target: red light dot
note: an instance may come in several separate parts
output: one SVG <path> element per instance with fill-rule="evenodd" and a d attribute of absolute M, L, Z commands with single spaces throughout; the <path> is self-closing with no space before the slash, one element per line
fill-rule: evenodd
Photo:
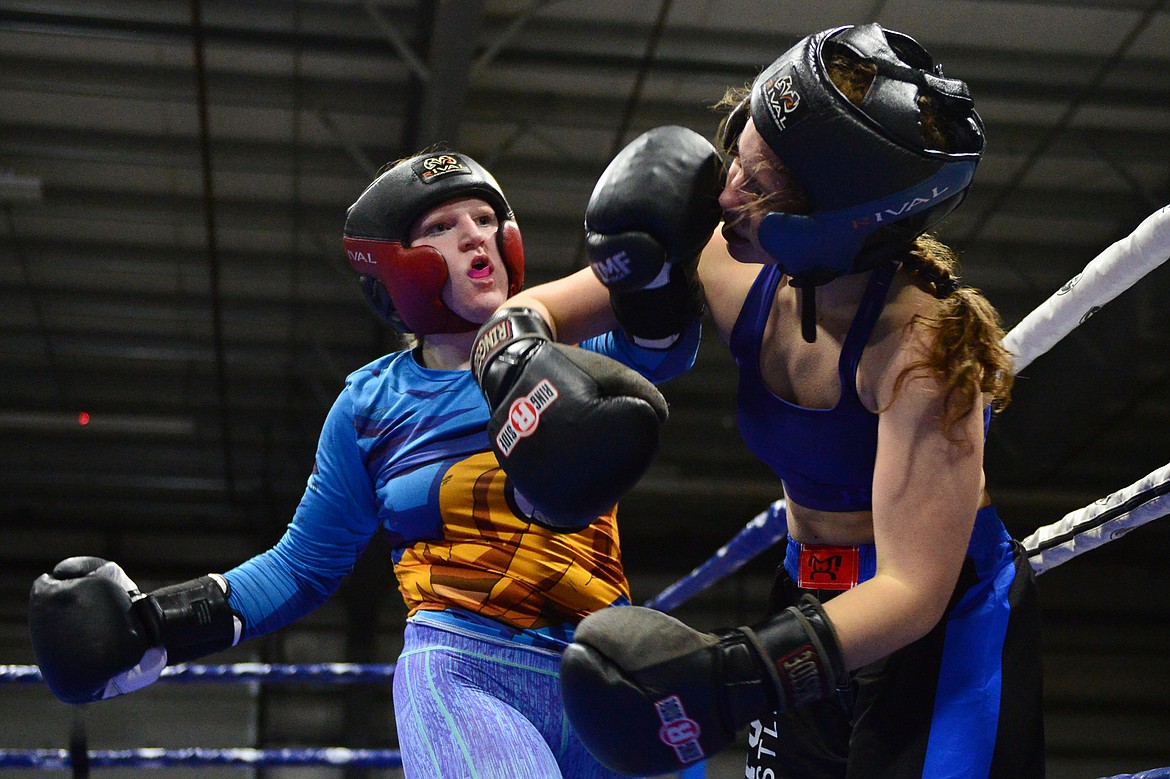
<path fill-rule="evenodd" d="M 82 411 L 78 413 L 77 421 L 79 425 L 84 426 L 89 424 L 90 420 L 90 413 Z"/>

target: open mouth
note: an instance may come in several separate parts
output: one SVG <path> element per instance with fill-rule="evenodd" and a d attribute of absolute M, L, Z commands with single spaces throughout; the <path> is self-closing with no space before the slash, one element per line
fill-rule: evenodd
<path fill-rule="evenodd" d="M 468 276 L 473 279 L 480 279 L 489 277 L 492 273 L 492 268 L 490 263 L 486 257 L 474 259 L 468 271 Z"/>

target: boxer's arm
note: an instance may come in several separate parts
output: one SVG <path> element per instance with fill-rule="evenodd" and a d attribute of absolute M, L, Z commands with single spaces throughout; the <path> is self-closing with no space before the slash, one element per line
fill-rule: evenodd
<path fill-rule="evenodd" d="M 530 308 L 539 314 L 548 325 L 552 339 L 562 343 L 575 344 L 616 329 L 620 326 L 610 306 L 609 292 L 588 267 L 564 277 L 523 290 L 506 301 L 502 308 Z"/>

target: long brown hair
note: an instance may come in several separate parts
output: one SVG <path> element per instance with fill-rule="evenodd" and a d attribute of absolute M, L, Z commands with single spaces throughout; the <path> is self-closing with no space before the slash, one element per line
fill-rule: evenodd
<path fill-rule="evenodd" d="M 1004 335 L 999 314 L 979 290 L 959 284 L 957 273 L 957 258 L 953 250 L 928 233 L 916 238 L 902 264 L 902 269 L 916 286 L 936 298 L 931 311 L 913 317 L 908 327 L 920 327 L 933 332 L 928 353 L 907 367 L 897 378 L 894 393 L 895 397 L 911 371 L 924 369 L 939 378 L 945 388 L 943 426 L 947 430 L 986 395 L 995 411 L 1008 405 L 1013 380 L 1012 356 L 1002 343 Z"/>
<path fill-rule="evenodd" d="M 900 266 L 914 285 L 936 299 L 932 312 L 914 315 L 908 327 L 920 327 L 933 331 L 928 354 L 905 368 L 895 381 L 894 398 L 912 371 L 925 370 L 937 377 L 945 388 L 942 426 L 947 431 L 986 395 L 995 410 L 1002 409 L 1009 401 L 1013 382 L 1012 357 L 1002 343 L 1004 335 L 999 314 L 979 290 L 959 284 L 957 253 L 927 232 L 915 238 Z M 841 92 L 856 105 L 860 105 L 876 74 L 876 67 L 845 50 L 840 50 L 827 64 L 829 76 Z M 923 139 L 926 147 L 945 151 L 953 147 L 950 130 L 929 96 L 920 96 L 919 101 Z"/>

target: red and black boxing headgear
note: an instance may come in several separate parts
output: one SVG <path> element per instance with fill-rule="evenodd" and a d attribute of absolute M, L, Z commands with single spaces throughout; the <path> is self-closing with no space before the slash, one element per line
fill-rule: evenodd
<path fill-rule="evenodd" d="M 433 151 L 399 162 L 375 179 L 348 210 L 343 241 L 349 264 L 360 276 L 363 291 L 374 310 L 400 331 L 419 335 L 475 331 L 480 323 L 469 322 L 451 311 L 440 298 L 448 277 L 447 264 L 439 251 L 429 246 L 409 247 L 408 234 L 414 222 L 432 208 L 455 199 L 473 197 L 482 199 L 494 209 L 499 223 L 497 243 L 509 277 L 508 296 L 514 295 L 523 286 L 524 264 L 522 241 L 516 219 L 493 175 L 467 155 L 449 151 Z"/>

